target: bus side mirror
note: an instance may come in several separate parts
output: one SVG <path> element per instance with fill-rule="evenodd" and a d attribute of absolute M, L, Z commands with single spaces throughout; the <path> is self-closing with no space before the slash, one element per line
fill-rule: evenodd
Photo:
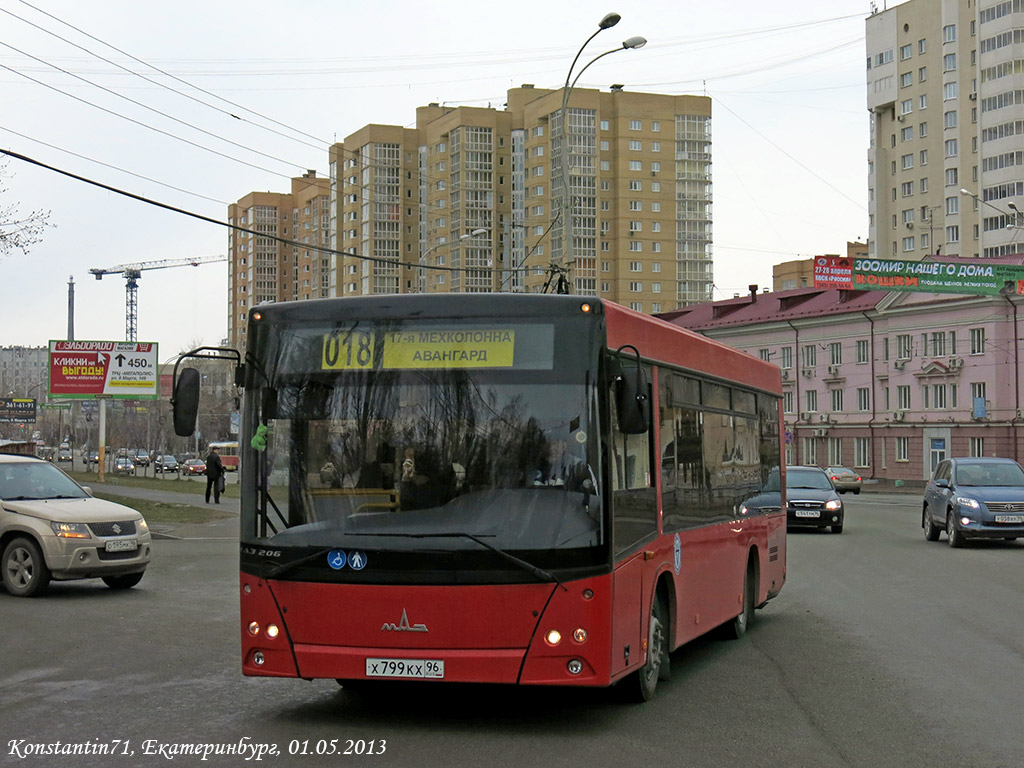
<path fill-rule="evenodd" d="M 619 430 L 626 434 L 642 434 L 648 431 L 650 420 L 650 402 L 645 372 L 639 365 L 635 366 L 627 363 L 622 366 L 622 372 L 617 382 L 616 391 L 616 404 Z"/>
<path fill-rule="evenodd" d="M 175 434 L 182 437 L 188 437 L 194 433 L 199 404 L 200 375 L 197 369 L 191 368 L 183 368 L 175 383 L 173 395 L 171 400 Z"/>

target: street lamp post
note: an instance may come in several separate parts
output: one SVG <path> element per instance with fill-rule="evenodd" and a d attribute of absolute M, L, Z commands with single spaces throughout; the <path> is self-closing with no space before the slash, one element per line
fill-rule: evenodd
<path fill-rule="evenodd" d="M 572 211 L 572 200 L 570 182 L 570 139 L 568 107 L 570 94 L 583 72 L 598 60 L 615 52 L 643 47 L 647 42 L 645 38 L 638 36 L 629 38 L 618 47 L 600 54 L 587 63 L 573 78 L 573 72 L 579 59 L 587 45 L 602 31 L 616 25 L 622 17 L 616 13 L 609 13 L 603 17 L 596 31 L 585 41 L 576 54 L 568 71 L 563 89 L 561 110 L 562 130 L 562 151 L 560 160 L 563 189 L 561 210 L 563 238 L 563 266 L 570 269 L 574 264 L 575 252 L 573 238 Z"/>
<path fill-rule="evenodd" d="M 423 252 L 420 256 L 420 271 L 419 280 L 421 291 L 425 293 L 426 282 L 424 269 L 427 267 L 426 261 L 426 257 L 437 249 L 444 247 L 450 247 L 452 243 L 464 241 L 488 233 L 489 229 L 477 228 L 465 233 L 461 235 L 454 241 L 444 241 L 432 246 Z"/>

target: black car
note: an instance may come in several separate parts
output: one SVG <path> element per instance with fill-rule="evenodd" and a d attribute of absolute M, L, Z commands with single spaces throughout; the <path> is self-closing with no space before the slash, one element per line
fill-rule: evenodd
<path fill-rule="evenodd" d="M 948 459 L 940 462 L 924 492 L 922 522 L 925 538 L 929 541 L 937 541 L 942 531 L 946 532 L 949 545 L 954 548 L 963 546 L 968 539 L 980 538 L 1013 540 L 1024 535 L 1024 469 L 1014 460 L 1003 458 L 966 457 Z"/>
<path fill-rule="evenodd" d="M 153 463 L 154 472 L 159 473 L 173 472 L 176 473 L 180 471 L 180 466 L 175 456 L 171 454 L 158 455 Z"/>
<path fill-rule="evenodd" d="M 819 528 L 830 527 L 832 533 L 841 534 L 844 526 L 844 510 L 843 503 L 828 475 L 821 468 L 810 466 L 786 466 L 787 527 L 814 527 Z"/>

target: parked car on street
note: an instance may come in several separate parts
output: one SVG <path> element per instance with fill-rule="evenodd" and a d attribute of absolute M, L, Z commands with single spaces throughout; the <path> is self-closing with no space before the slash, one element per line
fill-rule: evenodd
<path fill-rule="evenodd" d="M 136 469 L 135 465 L 130 458 L 124 457 L 118 457 L 115 461 L 113 467 L 113 473 L 116 475 L 136 475 Z"/>
<path fill-rule="evenodd" d="M 174 455 L 170 454 L 159 454 L 153 462 L 154 472 L 161 473 L 171 472 L 178 473 L 180 469 L 179 463 Z"/>
<path fill-rule="evenodd" d="M 206 464 L 202 459 L 188 459 L 181 464 L 183 474 L 190 476 L 205 474 L 206 468 Z"/>
<path fill-rule="evenodd" d="M 151 536 L 144 517 L 134 509 L 96 498 L 53 464 L 35 457 L 18 455 L 0 455 L 0 566 L 3 584 L 9 595 L 26 597 L 41 594 L 52 580 L 100 578 L 112 589 L 127 589 L 139 583 L 150 560 Z"/>
<path fill-rule="evenodd" d="M 136 466 L 145 467 L 149 466 L 150 462 L 150 457 L 148 451 L 145 449 L 133 449 L 130 454 Z"/>
<path fill-rule="evenodd" d="M 849 468 L 838 466 L 834 466 L 825 468 L 826 473 L 839 493 L 844 493 L 851 490 L 854 494 L 860 494 L 862 487 L 862 477 Z"/>
<path fill-rule="evenodd" d="M 806 526 L 821 528 L 830 527 L 832 533 L 841 534 L 844 526 L 844 510 L 843 503 L 830 478 L 821 468 L 810 466 L 786 466 L 787 527 Z"/>
<path fill-rule="evenodd" d="M 966 457 L 948 459 L 940 462 L 924 492 L 922 516 L 922 526 L 926 540 L 937 541 L 942 531 L 946 532 L 949 545 L 955 548 L 963 546 L 969 539 L 978 538 L 1013 540 L 1024 535 L 1024 470 L 1017 462 L 1007 458 Z"/>

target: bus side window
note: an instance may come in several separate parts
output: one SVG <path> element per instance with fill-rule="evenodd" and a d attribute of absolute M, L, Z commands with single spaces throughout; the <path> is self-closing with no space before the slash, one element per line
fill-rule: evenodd
<path fill-rule="evenodd" d="M 617 555 L 627 552 L 640 542 L 657 533 L 657 509 L 655 489 L 652 474 L 655 470 L 651 463 L 651 442 L 655 431 L 649 428 L 644 434 L 624 434 L 619 427 L 615 405 L 609 408 L 611 423 L 610 437 L 611 457 L 610 464 L 614 547 Z M 644 366 L 647 371 L 647 380 L 651 381 L 650 371 Z M 614 404 L 614 389 L 610 400 Z"/>

